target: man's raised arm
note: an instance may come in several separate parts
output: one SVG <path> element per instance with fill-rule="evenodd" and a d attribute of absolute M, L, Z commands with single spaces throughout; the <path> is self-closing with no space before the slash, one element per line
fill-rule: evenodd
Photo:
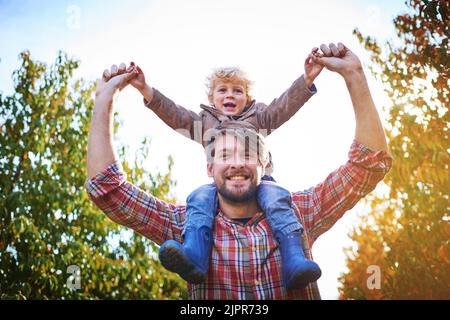
<path fill-rule="evenodd" d="M 113 65 L 111 71 L 105 70 L 102 79 L 98 80 L 97 85 L 96 94 L 89 134 L 87 153 L 87 172 L 88 178 L 92 178 L 118 159 L 116 152 L 113 146 L 113 99 L 115 94 L 126 86 L 132 78 L 136 77 L 137 73 L 125 73 L 125 64 L 119 66 Z M 110 75 L 117 75 L 106 82 Z"/>
<path fill-rule="evenodd" d="M 85 186 L 88 195 L 95 205 L 105 213 L 112 221 L 128 227 L 148 238 L 158 244 L 170 239 L 181 241 L 181 233 L 184 221 L 184 210 L 182 206 L 176 206 L 159 199 L 139 188 L 126 180 L 126 175 L 118 161 L 118 157 L 113 145 L 113 98 L 116 93 L 127 85 L 131 79 L 137 75 L 132 72 L 125 72 L 125 65 L 121 64 L 119 68 L 112 66 L 111 71 L 105 70 L 103 78 L 98 81 L 95 101 L 88 143 L 87 168 L 88 177 Z"/>
<path fill-rule="evenodd" d="M 344 79 L 350 94 L 355 114 L 356 123 L 355 140 L 374 151 L 388 151 L 385 134 L 379 116 L 372 98 L 364 72 L 358 57 L 341 43 L 337 45 L 331 44 L 329 46 L 321 45 L 322 55 L 313 57 L 313 61 L 325 67 L 329 70 L 339 73 Z"/>
<path fill-rule="evenodd" d="M 357 56 L 343 45 L 330 44 L 330 46 L 321 45 L 322 54 L 315 54 L 313 61 L 324 66 L 331 71 L 337 72 L 344 78 L 351 97 L 356 119 L 355 141 L 353 142 L 349 152 L 349 161 L 328 175 L 324 181 L 306 191 L 294 193 L 293 200 L 303 214 L 305 230 L 313 241 L 320 235 L 326 231 L 361 199 L 374 189 L 379 182 L 383 179 L 392 166 L 392 159 L 388 153 L 385 135 L 381 122 L 371 96 L 369 88 L 360 61 Z"/>

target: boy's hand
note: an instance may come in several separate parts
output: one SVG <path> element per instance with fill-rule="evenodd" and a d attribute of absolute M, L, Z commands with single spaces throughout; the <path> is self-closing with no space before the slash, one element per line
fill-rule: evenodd
<path fill-rule="evenodd" d="M 138 90 L 141 91 L 145 89 L 146 83 L 145 76 L 142 70 L 139 66 L 135 65 L 134 62 L 131 62 L 129 68 L 128 66 L 127 72 L 134 72 L 138 75 L 130 81 L 130 84 Z"/>
<path fill-rule="evenodd" d="M 320 73 L 322 70 L 324 66 L 321 65 L 313 61 L 313 57 L 318 54 L 318 48 L 314 47 L 311 52 L 306 59 L 304 64 L 305 72 L 304 76 L 308 89 L 312 85 L 315 79 Z"/>

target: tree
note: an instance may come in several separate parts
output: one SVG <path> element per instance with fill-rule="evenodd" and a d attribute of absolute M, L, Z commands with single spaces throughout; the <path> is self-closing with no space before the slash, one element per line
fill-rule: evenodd
<path fill-rule="evenodd" d="M 60 52 L 54 64 L 49 67 L 42 63 L 32 60 L 28 51 L 20 54 L 21 66 L 13 75 L 15 92 L 9 96 L 0 95 L 0 299 L 177 299 L 187 297 L 185 285 L 180 278 L 166 272 L 155 258 L 155 246 L 138 234 L 127 232 L 106 217 L 88 198 L 84 189 L 86 166 L 86 150 L 89 124 L 93 105 L 93 85 L 79 79 L 74 81 L 71 76 L 80 63 Z M 147 154 L 147 142 L 143 141 L 142 148 L 137 152 L 133 163 L 123 163 L 124 167 L 130 179 L 142 188 L 151 191 L 158 197 L 167 199 L 169 190 L 173 183 L 170 178 L 173 161 L 169 158 L 168 173 L 153 175 L 141 169 L 142 160 Z M 121 160 L 128 149 L 121 147 Z M 81 279 L 79 289 L 77 279 L 78 271 Z"/>
<path fill-rule="evenodd" d="M 360 41 L 371 54 L 373 65 L 371 69 L 375 76 L 382 81 L 393 105 L 385 110 L 389 113 L 387 132 L 390 150 L 394 160 L 393 168 L 384 181 L 390 190 L 384 195 L 371 195 L 367 202 L 372 210 L 351 233 L 351 238 L 358 245 L 357 249 L 347 249 L 347 272 L 341 276 L 340 298 L 369 299 L 450 299 L 450 230 L 449 181 L 450 147 L 448 138 L 449 124 L 449 63 L 448 59 L 449 15 L 449 2 L 444 0 L 434 1 L 411 0 L 406 2 L 409 12 L 395 17 L 394 22 L 398 39 L 387 42 L 382 48 L 374 38 L 363 36 L 356 28 L 354 32 Z M 379 289 L 368 288 L 367 279 L 372 275 L 366 271 L 369 265 L 377 265 L 381 271 L 381 285 Z"/>

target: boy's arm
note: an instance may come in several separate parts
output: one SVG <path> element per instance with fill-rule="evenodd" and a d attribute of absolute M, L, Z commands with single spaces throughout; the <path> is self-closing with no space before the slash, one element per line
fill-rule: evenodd
<path fill-rule="evenodd" d="M 257 114 L 258 125 L 260 128 L 268 130 L 267 134 L 276 129 L 289 119 L 308 101 L 311 96 L 317 92 L 314 84 L 313 83 L 316 77 L 319 75 L 323 68 L 320 64 L 314 63 L 313 58 L 319 48 L 313 48 L 311 52 L 305 60 L 304 64 L 305 70 L 305 74 L 295 81 L 288 90 L 285 91 L 279 98 L 274 100 L 267 108 Z"/>
<path fill-rule="evenodd" d="M 304 75 L 303 75 L 295 81 L 279 98 L 273 100 L 270 105 L 257 114 L 257 121 L 260 129 L 267 129 L 267 134 L 269 134 L 291 118 L 317 91 L 313 84 L 309 89 L 306 83 Z"/>
<path fill-rule="evenodd" d="M 173 101 L 166 97 L 157 90 L 145 84 L 145 87 L 140 91 L 144 98 L 144 102 L 145 106 L 152 110 L 155 114 L 171 128 L 185 136 L 199 143 L 202 143 L 202 119 L 200 115 L 174 103 Z"/>

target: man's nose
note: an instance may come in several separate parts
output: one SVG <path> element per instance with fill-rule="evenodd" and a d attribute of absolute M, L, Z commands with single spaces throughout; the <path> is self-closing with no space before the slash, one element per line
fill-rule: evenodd
<path fill-rule="evenodd" d="M 232 160 L 231 167 L 234 168 L 242 168 L 244 167 L 246 163 L 244 158 L 238 155 L 235 155 Z"/>

